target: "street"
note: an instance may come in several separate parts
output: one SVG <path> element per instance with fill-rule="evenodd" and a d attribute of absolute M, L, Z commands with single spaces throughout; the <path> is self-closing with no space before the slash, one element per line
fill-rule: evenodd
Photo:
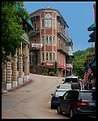
<path fill-rule="evenodd" d="M 30 79 L 32 79 L 32 83 L 29 84 L 21 88 L 15 90 L 11 92 L 9 92 L 2 94 L 2 119 L 70 119 L 70 118 L 64 115 L 61 115 L 57 114 L 56 109 L 51 109 L 51 93 L 53 93 L 58 85 L 61 83 L 62 83 L 62 77 L 44 76 L 45 75 L 30 74 Z M 90 119 L 95 119 L 95 117 L 90 117 Z M 84 118 L 83 116 L 82 118 Z"/>
<path fill-rule="evenodd" d="M 8 92 L 2 95 L 2 119 L 69 119 L 69 117 L 67 117 L 64 115 L 58 115 L 55 109 L 51 109 L 50 107 L 51 107 L 50 103 L 51 99 L 51 92 L 52 94 L 55 90 L 57 85 L 58 85 L 63 82 L 61 77 L 45 76 L 33 74 L 30 74 L 30 78 L 33 80 L 31 84 L 25 86 L 12 92 Z"/>

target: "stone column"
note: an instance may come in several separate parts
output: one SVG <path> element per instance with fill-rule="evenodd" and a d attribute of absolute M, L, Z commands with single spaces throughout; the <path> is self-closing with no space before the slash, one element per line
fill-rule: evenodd
<path fill-rule="evenodd" d="M 12 84 L 13 88 L 17 86 L 17 50 L 16 48 L 16 52 L 13 58 L 13 63 L 12 76 Z"/>
<path fill-rule="evenodd" d="M 19 70 L 18 83 L 19 85 L 23 84 L 23 62 L 22 49 L 22 41 L 21 43 L 21 47 L 19 49 Z"/>
<path fill-rule="evenodd" d="M 9 59 L 10 59 L 7 63 L 6 72 L 6 89 L 9 90 L 12 88 L 11 79 L 12 74 L 11 70 L 12 72 L 11 68 L 11 55 L 10 53 Z"/>
<path fill-rule="evenodd" d="M 5 90 L 6 90 L 6 64 L 4 63 L 2 63 L 2 91 Z"/>
<path fill-rule="evenodd" d="M 24 81 L 28 81 L 29 79 L 29 51 L 28 44 L 25 45 L 25 50 L 24 63 L 25 67 L 24 65 Z"/>

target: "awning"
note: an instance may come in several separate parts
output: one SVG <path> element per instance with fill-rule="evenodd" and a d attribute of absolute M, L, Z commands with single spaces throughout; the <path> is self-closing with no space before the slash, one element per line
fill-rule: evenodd
<path fill-rule="evenodd" d="M 95 42 L 95 39 L 93 38 L 91 38 L 87 41 L 90 42 Z"/>
<path fill-rule="evenodd" d="M 88 36 L 92 38 L 93 37 L 94 39 L 94 34 L 96 33 L 93 32 Z"/>
<path fill-rule="evenodd" d="M 60 69 L 63 69 L 64 67 L 64 65 L 60 64 L 58 64 L 58 68 Z"/>
<path fill-rule="evenodd" d="M 54 64 L 51 62 L 47 61 L 44 65 L 44 67 L 49 68 L 54 68 Z"/>
<path fill-rule="evenodd" d="M 96 60 L 95 60 L 89 65 L 92 67 L 96 67 Z"/>
<path fill-rule="evenodd" d="M 92 24 L 89 28 L 88 26 L 88 31 L 94 31 L 96 28 L 96 23 Z"/>

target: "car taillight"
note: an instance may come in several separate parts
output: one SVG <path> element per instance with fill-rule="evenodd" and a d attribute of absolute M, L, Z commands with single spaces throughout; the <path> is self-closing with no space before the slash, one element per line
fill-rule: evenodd
<path fill-rule="evenodd" d="M 86 106 L 90 104 L 87 102 L 76 102 L 76 105 L 79 106 Z"/>

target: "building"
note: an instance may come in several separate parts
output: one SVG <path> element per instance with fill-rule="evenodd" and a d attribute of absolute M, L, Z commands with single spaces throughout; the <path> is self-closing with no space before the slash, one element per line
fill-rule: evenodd
<path fill-rule="evenodd" d="M 73 52 L 73 43 L 71 39 L 68 34 L 68 31 L 69 27 L 61 14 L 58 10 L 54 9 L 49 6 L 47 7 L 42 9 L 38 9 L 38 10 L 30 14 L 31 20 L 33 25 L 35 29 L 35 31 L 31 32 L 29 35 L 31 45 L 30 52 L 30 71 L 33 73 L 38 73 L 38 67 L 37 70 L 35 68 L 42 65 L 45 69 L 48 69 L 48 73 L 52 71 L 54 71 L 53 70 L 55 63 L 56 62 L 57 62 L 57 66 L 58 70 L 57 74 L 61 76 L 65 76 L 67 72 L 68 73 L 72 73 L 72 68 L 73 68 L 72 64 Z M 36 67 L 35 66 L 36 64 Z"/>
<path fill-rule="evenodd" d="M 4 64 L 2 61 L 2 92 L 6 90 L 8 91 L 11 90 L 15 89 L 21 85 L 22 85 L 30 81 L 29 78 L 29 52 L 30 44 L 28 34 L 28 32 L 33 30 L 33 27 L 30 21 L 32 20 L 29 19 L 28 21 L 26 20 L 24 15 L 21 15 L 22 21 L 23 26 L 24 34 L 21 36 L 23 40 L 23 42 L 21 42 L 21 47 L 16 49 L 16 53 L 13 58 L 10 53 L 9 57 L 9 61 L 6 61 Z"/>

